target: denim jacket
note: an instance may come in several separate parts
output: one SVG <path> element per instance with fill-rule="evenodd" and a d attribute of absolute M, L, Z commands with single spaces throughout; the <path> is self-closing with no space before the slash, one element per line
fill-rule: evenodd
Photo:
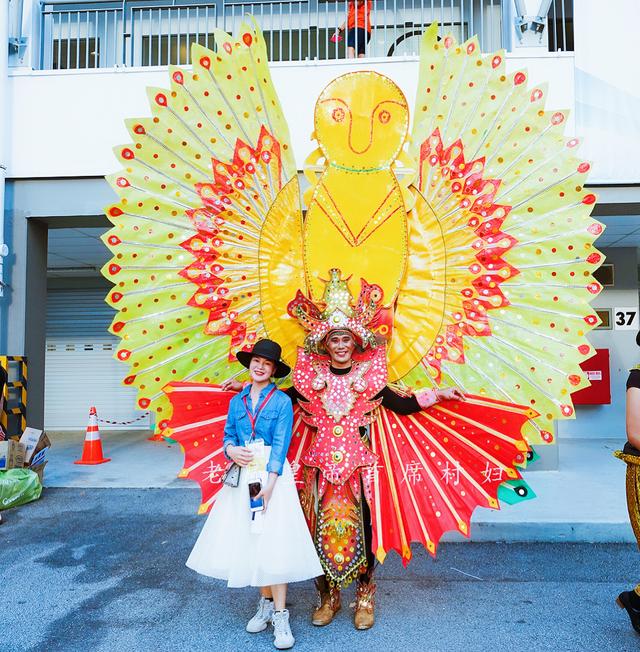
<path fill-rule="evenodd" d="M 276 390 L 268 402 L 259 413 L 255 428 L 255 437 L 264 440 L 265 445 L 272 447 L 266 471 L 281 475 L 292 436 L 293 412 L 291 401 L 284 392 Z M 224 433 L 223 446 L 226 454 L 226 445 L 245 446 L 245 441 L 251 439 L 251 423 L 246 411 L 243 399 L 245 396 L 248 409 L 254 414 L 252 403 L 250 396 L 251 385 L 247 385 L 240 393 L 233 397 L 230 403 Z M 264 399 L 275 386 L 271 383 L 261 391 L 257 405 L 261 405 Z"/>

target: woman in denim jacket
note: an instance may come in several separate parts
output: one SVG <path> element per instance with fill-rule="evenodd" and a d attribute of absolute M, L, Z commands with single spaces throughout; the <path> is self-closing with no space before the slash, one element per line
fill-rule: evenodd
<path fill-rule="evenodd" d="M 321 574 L 322 570 L 300 506 L 292 472 L 286 457 L 292 434 L 293 413 L 290 399 L 276 387 L 270 378 L 287 376 L 291 369 L 280 360 L 281 347 L 270 339 L 256 342 L 251 352 L 238 351 L 237 359 L 250 370 L 251 382 L 230 401 L 223 444 L 225 455 L 241 467 L 239 485 L 235 487 L 225 485 L 221 490 L 186 565 L 202 574 L 226 580 L 229 587 L 259 586 L 261 595 L 257 612 L 245 627 L 250 634 L 263 631 L 271 620 L 274 627 L 274 646 L 279 649 L 288 649 L 295 643 L 289 624 L 289 611 L 285 608 L 287 583 L 313 578 Z M 249 484 L 260 481 L 262 487 L 255 500 L 263 499 L 263 511 L 250 511 Z"/>

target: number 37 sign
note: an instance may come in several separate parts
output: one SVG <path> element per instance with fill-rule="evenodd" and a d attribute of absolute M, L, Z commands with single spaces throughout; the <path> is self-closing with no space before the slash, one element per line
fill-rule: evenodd
<path fill-rule="evenodd" d="M 632 307 L 614 307 L 614 328 L 617 330 L 638 330 L 639 325 L 638 310 L 638 306 Z"/>

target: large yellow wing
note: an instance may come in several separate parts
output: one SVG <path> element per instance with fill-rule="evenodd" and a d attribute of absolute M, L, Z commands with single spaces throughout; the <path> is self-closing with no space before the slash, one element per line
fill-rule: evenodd
<path fill-rule="evenodd" d="M 232 354 L 268 333 L 263 320 L 271 310 L 286 313 L 286 305 L 276 305 L 270 278 L 259 278 L 260 251 L 268 237 L 264 232 L 269 215 L 285 212 L 294 223 L 301 220 L 295 165 L 287 125 L 269 73 L 265 43 L 257 27 L 244 23 L 235 38 L 218 29 L 215 33 L 217 52 L 192 45 L 193 70 L 170 68 L 171 89 L 148 89 L 152 117 L 126 121 L 133 143 L 115 149 L 124 169 L 108 179 L 120 199 L 106 210 L 114 226 L 103 238 L 114 255 L 102 272 L 115 285 L 106 301 L 118 311 L 110 330 L 122 338 L 116 356 L 130 367 L 124 383 L 138 387 L 138 407 L 157 410 L 161 428 L 170 408 L 161 388 L 171 381 L 195 381 L 214 382 L 244 371 Z M 297 280 L 294 267 L 287 271 Z"/>
<path fill-rule="evenodd" d="M 589 216 L 596 198 L 583 187 L 590 165 L 578 157 L 578 139 L 564 136 L 566 111 L 545 111 L 545 87 L 529 87 L 525 70 L 507 75 L 503 52 L 482 55 L 476 37 L 460 45 L 450 35 L 438 41 L 436 25 L 430 26 L 423 38 L 412 138 L 412 153 L 420 164 L 416 189 L 424 200 L 423 209 L 412 212 L 413 230 L 427 234 L 412 240 L 409 267 L 398 303 L 392 351 L 392 377 L 414 385 L 455 384 L 470 392 L 533 407 L 541 415 L 527 433 L 531 442 L 550 441 L 553 419 L 574 416 L 570 393 L 588 384 L 578 365 L 594 353 L 585 336 L 599 321 L 588 302 L 602 289 L 591 275 L 604 259 L 592 244 L 603 227 Z"/>

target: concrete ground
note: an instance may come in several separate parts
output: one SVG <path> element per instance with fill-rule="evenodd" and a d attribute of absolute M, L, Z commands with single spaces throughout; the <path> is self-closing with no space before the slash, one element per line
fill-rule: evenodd
<path fill-rule="evenodd" d="M 586 542 L 635 542 L 627 517 L 624 479 L 625 465 L 613 457 L 613 451 L 622 446 L 623 442 L 609 439 L 562 439 L 559 448 L 559 471 L 527 471 L 525 478 L 537 495 L 535 499 L 495 511 L 484 509 L 475 510 L 471 534 L 474 541 Z M 53 443 L 44 483 L 49 487 L 103 488 L 153 488 L 190 489 L 197 501 L 197 486 L 189 481 L 175 478 L 183 463 L 179 446 L 147 442 L 148 432 L 124 432 L 102 431 L 102 438 L 105 455 L 112 458 L 111 462 L 98 466 L 79 466 L 72 463 L 81 455 L 84 433 L 49 433 Z M 463 540 L 460 536 L 454 535 L 447 540 Z"/>
<path fill-rule="evenodd" d="M 5 610 L 0 623 L 0 648 L 5 652 L 192 652 L 273 650 L 269 631 L 250 636 L 243 629 L 255 606 L 256 592 L 252 589 L 227 590 L 222 582 L 202 577 L 183 566 L 204 520 L 195 513 L 199 500 L 192 489 L 105 489 L 85 488 L 46 489 L 40 501 L 4 512 L 4 522 L 0 527 L 3 555 L 0 576 Z M 566 652 L 637 651 L 640 638 L 631 628 L 625 614 L 614 605 L 615 596 L 640 578 L 640 552 L 629 544 L 548 544 L 444 543 L 435 561 L 418 548 L 408 569 L 403 569 L 394 554 L 378 571 L 377 624 L 373 630 L 358 633 L 352 626 L 349 605 L 353 589 L 348 589 L 343 610 L 328 628 L 314 628 L 308 620 L 315 596 L 311 582 L 292 585 L 289 598 L 293 630 L 297 640 L 295 650 L 373 652 L 383 650 L 445 652 L 520 649 L 532 652 L 555 650 Z"/>

